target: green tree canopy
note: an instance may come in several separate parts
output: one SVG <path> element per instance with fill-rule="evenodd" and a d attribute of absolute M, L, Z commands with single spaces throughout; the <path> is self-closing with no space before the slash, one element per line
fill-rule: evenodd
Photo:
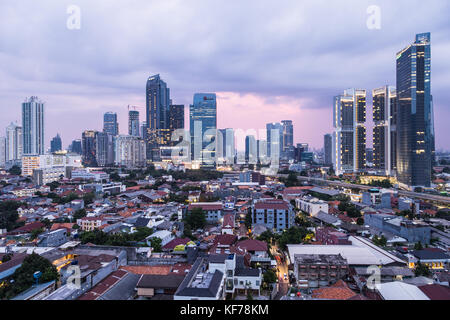
<path fill-rule="evenodd" d="M 205 214 L 201 208 L 194 208 L 186 215 L 185 222 L 187 224 L 192 228 L 190 229 L 199 229 L 203 228 L 206 224 L 206 219 Z"/>

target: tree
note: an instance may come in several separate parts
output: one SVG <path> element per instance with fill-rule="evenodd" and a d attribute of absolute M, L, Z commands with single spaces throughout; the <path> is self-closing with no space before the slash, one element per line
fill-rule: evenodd
<path fill-rule="evenodd" d="M 156 237 L 152 237 L 150 240 L 151 246 L 153 248 L 153 252 L 161 252 L 162 250 L 162 239 Z"/>
<path fill-rule="evenodd" d="M 87 214 L 85 209 L 80 209 L 76 211 L 73 216 L 73 220 L 76 222 L 78 219 L 82 219 L 82 218 L 86 217 Z"/>
<path fill-rule="evenodd" d="M 95 194 L 91 192 L 92 193 L 88 193 L 83 196 L 83 198 L 85 205 L 87 205 L 92 204 L 95 198 Z"/>
<path fill-rule="evenodd" d="M 15 165 L 9 170 L 9 172 L 11 175 L 15 175 L 20 176 L 22 172 L 21 168 L 19 166 Z"/>
<path fill-rule="evenodd" d="M 357 220 L 357 225 L 364 225 L 364 219 L 361 217 L 360 216 Z"/>
<path fill-rule="evenodd" d="M 23 225 L 23 223 L 18 223 L 19 216 L 16 210 L 24 204 L 14 201 L 1 201 L 0 204 L 0 229 L 7 229 L 7 231 L 13 230 L 14 229 Z"/>
<path fill-rule="evenodd" d="M 55 266 L 50 261 L 35 253 L 33 253 L 26 257 L 21 265 L 8 280 L 14 280 L 12 281 L 7 281 L 5 285 L 0 288 L 0 299 L 9 299 L 17 295 L 31 287 L 35 281 L 33 274 L 39 270 L 42 274 L 39 280 L 40 283 L 46 283 L 54 280 L 59 281 L 59 274 Z"/>
<path fill-rule="evenodd" d="M 254 300 L 252 295 L 249 291 L 247 295 L 247 300 Z"/>
<path fill-rule="evenodd" d="M 423 244 L 422 246 L 421 242 L 419 242 L 415 244 L 414 247 L 415 250 L 423 250 Z"/>
<path fill-rule="evenodd" d="M 372 240 L 375 245 L 383 247 L 387 245 L 387 240 L 385 236 L 384 235 L 380 236 L 382 237 L 374 236 Z"/>
<path fill-rule="evenodd" d="M 275 283 L 277 279 L 277 277 L 276 272 L 271 269 L 268 269 L 263 275 L 263 281 L 268 284 Z"/>
<path fill-rule="evenodd" d="M 424 264 L 419 261 L 418 262 L 414 271 L 416 277 L 423 276 L 428 277 L 432 275 L 432 274 L 428 266 Z"/>
<path fill-rule="evenodd" d="M 193 229 L 199 229 L 203 228 L 206 224 L 206 219 L 205 214 L 201 208 L 194 208 L 186 215 L 185 222 L 187 224 Z"/>
<path fill-rule="evenodd" d="M 299 244 L 303 242 L 308 233 L 307 229 L 303 227 L 291 227 L 290 229 L 286 230 L 283 232 L 278 240 L 279 245 L 282 250 L 287 250 L 287 244 Z"/>

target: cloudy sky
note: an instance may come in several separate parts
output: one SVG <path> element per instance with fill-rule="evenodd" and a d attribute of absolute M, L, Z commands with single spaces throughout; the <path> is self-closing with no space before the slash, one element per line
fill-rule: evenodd
<path fill-rule="evenodd" d="M 351 87 L 364 88 L 369 91 L 387 84 L 395 86 L 395 57 L 397 52 L 413 41 L 416 33 L 432 32 L 432 92 L 434 97 L 437 148 L 450 149 L 449 109 L 450 99 L 450 22 L 448 18 L 450 2 L 446 0 L 369 0 L 279 0 L 158 0 L 1 0 L 0 5 L 0 134 L 11 121 L 20 121 L 21 104 L 25 98 L 34 95 L 46 102 L 46 144 L 59 131 L 65 147 L 74 139 L 79 139 L 84 129 L 102 129 L 102 114 L 107 111 L 118 112 L 122 134 L 127 132 L 127 105 L 136 105 L 141 113 L 141 120 L 145 120 L 145 84 L 148 76 L 159 73 L 169 86 L 174 103 L 186 105 L 186 117 L 194 92 L 216 92 L 218 96 L 218 128 L 262 129 L 266 123 L 290 119 L 294 121 L 295 142 L 309 142 L 314 148 L 322 148 L 324 134 L 332 131 L 332 97 Z M 66 22 L 71 16 L 66 9 L 71 5 L 79 6 L 81 12 L 80 29 L 69 29 Z M 366 10 L 374 4 L 381 9 L 380 29 L 368 29 L 367 22 L 371 17 Z"/>

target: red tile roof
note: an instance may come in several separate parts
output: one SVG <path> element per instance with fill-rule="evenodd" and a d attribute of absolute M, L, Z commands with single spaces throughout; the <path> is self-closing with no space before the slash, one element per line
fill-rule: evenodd
<path fill-rule="evenodd" d="M 173 250 L 176 246 L 181 245 L 185 245 L 192 240 L 188 239 L 190 238 L 176 238 L 178 239 L 174 239 L 162 247 L 162 249 L 167 250 Z"/>
<path fill-rule="evenodd" d="M 419 286 L 419 289 L 423 292 L 432 300 L 450 300 L 450 288 L 441 285 L 435 284 L 429 284 L 431 285 L 427 285 Z"/>
<path fill-rule="evenodd" d="M 248 240 L 244 240 L 237 243 L 236 247 L 242 250 L 253 251 L 267 251 L 268 247 L 266 242 L 252 239 L 246 239 Z"/>
<path fill-rule="evenodd" d="M 222 228 L 229 228 L 233 229 L 235 226 L 235 218 L 234 214 L 225 214 L 223 218 L 223 221 Z"/>
<path fill-rule="evenodd" d="M 255 209 L 265 210 L 268 209 L 284 210 L 288 210 L 290 208 L 289 207 L 288 203 L 282 200 L 264 200 L 266 201 L 261 201 L 256 203 L 255 205 Z"/>
<path fill-rule="evenodd" d="M 351 290 L 345 282 L 340 280 L 333 285 L 329 287 L 321 288 L 313 290 L 312 297 L 317 299 L 338 300 L 349 300 L 358 295 Z"/>

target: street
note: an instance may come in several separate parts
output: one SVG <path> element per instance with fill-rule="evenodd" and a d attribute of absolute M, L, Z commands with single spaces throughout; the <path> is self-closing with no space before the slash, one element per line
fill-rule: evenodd
<path fill-rule="evenodd" d="M 270 250 L 273 256 L 279 258 L 276 258 L 277 262 L 277 276 L 279 283 L 279 289 L 277 295 L 275 296 L 275 300 L 279 300 L 284 296 L 287 294 L 289 287 L 289 277 L 288 266 L 285 259 L 282 254 L 279 253 L 278 250 L 279 249 L 277 245 L 273 245 Z M 284 274 L 288 275 L 287 276 L 287 280 L 284 279 Z"/>

